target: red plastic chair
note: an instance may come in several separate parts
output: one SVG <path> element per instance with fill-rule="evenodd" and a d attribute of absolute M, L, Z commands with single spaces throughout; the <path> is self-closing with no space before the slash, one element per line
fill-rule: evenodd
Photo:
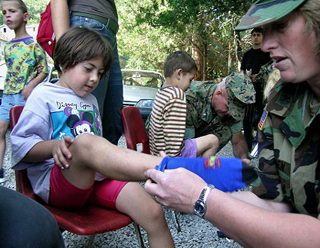
<path fill-rule="evenodd" d="M 117 230 L 130 224 L 133 222 L 135 227 L 136 232 L 140 246 L 144 247 L 139 227 L 130 217 L 115 210 L 103 208 L 96 205 L 86 205 L 80 209 L 70 210 L 59 209 L 48 205 L 34 193 L 27 175 L 27 170 L 15 170 L 16 182 L 16 190 L 31 198 L 44 206 L 53 214 L 57 221 L 62 232 L 66 230 L 79 235 L 91 235 L 87 246 L 92 246 L 94 235 L 97 234 Z M 10 109 L 10 124 L 11 130 L 15 126 L 24 107 L 19 105 Z"/>
<path fill-rule="evenodd" d="M 124 133 L 127 145 L 127 148 L 133 150 L 137 151 L 137 145 L 141 143 L 142 145 L 142 153 L 150 154 L 149 139 L 147 135 L 144 123 L 142 117 L 138 108 L 134 106 L 130 106 L 122 108 L 121 113 L 122 120 L 123 124 Z M 172 211 L 173 215 L 178 232 L 180 232 L 181 228 L 177 217 L 176 212 Z"/>
<path fill-rule="evenodd" d="M 150 154 L 149 141 L 145 128 L 144 123 L 142 117 L 138 108 L 133 106 L 128 106 L 130 107 L 126 107 L 122 108 L 121 113 L 125 137 L 127 145 L 127 148 L 133 150 L 137 151 L 137 144 L 142 143 L 142 153 Z"/>

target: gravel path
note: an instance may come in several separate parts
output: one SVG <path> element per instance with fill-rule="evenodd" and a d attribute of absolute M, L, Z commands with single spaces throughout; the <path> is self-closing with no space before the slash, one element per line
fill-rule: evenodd
<path fill-rule="evenodd" d="M 177 213 L 182 232 L 177 233 L 176 225 L 172 216 L 172 212 L 164 207 L 166 218 L 170 229 L 173 236 L 176 247 L 190 248 L 229 247 L 243 247 L 231 239 L 225 238 L 220 238 L 216 235 L 218 229 L 208 222 L 195 216 L 181 213 Z M 93 247 L 128 247 L 132 248 L 139 247 L 138 241 L 136 237 L 133 224 L 130 225 L 119 230 L 102 234 L 95 235 Z M 11 147 L 8 141 L 8 134 L 7 136 L 7 143 L 8 145 L 4 161 L 5 174 L 7 181 L 0 184 L 11 189 L 15 189 L 15 178 L 14 171 L 10 169 L 11 159 Z M 71 247 L 76 248 L 86 247 L 89 237 L 87 236 L 81 236 L 64 231 L 63 236 L 65 241 L 66 247 L 71 248 Z M 229 144 L 217 154 L 220 156 L 232 156 L 232 152 L 231 145 Z M 148 245 L 146 232 L 141 228 L 142 235 L 145 247 L 149 247 Z M 119 146 L 126 147 L 124 137 L 120 137 Z"/>

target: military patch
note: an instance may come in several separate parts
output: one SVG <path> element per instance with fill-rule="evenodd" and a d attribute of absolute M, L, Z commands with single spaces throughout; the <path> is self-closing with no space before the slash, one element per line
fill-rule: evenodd
<path fill-rule="evenodd" d="M 262 129 L 268 116 L 268 111 L 264 110 L 262 114 L 261 118 L 258 125 L 259 130 L 263 130 Z"/>

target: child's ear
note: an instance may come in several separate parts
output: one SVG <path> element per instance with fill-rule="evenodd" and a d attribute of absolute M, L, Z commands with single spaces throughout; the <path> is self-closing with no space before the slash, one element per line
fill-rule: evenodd
<path fill-rule="evenodd" d="M 181 68 L 177 69 L 176 69 L 175 73 L 178 80 L 179 79 L 180 80 L 183 74 L 183 72 Z"/>
<path fill-rule="evenodd" d="M 26 22 L 28 21 L 30 16 L 28 12 L 27 12 L 23 14 L 24 16 L 23 21 Z"/>

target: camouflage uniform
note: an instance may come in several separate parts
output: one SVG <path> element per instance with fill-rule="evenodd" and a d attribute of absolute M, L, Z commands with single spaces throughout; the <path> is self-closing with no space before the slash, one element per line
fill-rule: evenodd
<path fill-rule="evenodd" d="M 253 186 L 253 192 L 262 198 L 271 199 L 277 201 L 281 201 L 285 200 L 290 202 L 296 212 L 317 216 L 320 209 L 320 168 L 319 164 L 320 144 L 320 116 L 319 103 L 307 83 L 293 84 L 279 81 L 270 95 L 269 102 L 259 124 L 259 128 L 262 132 L 259 136 L 259 174 L 260 180 L 254 188 Z"/>
<path fill-rule="evenodd" d="M 274 61 L 270 61 L 270 62 L 261 67 L 259 73 L 256 78 L 260 82 L 261 82 L 262 89 L 265 89 L 266 86 L 268 81 L 269 77 L 274 70 L 275 69 L 274 65 Z M 263 103 L 265 107 L 266 103 L 265 99 L 264 98 L 264 102 Z M 262 94 L 263 96 L 263 92 L 261 92 Z M 259 117 L 260 119 L 260 116 Z"/>
<path fill-rule="evenodd" d="M 242 73 L 232 73 L 231 75 L 224 79 L 228 96 L 228 102 L 229 110 L 233 116 L 226 116 L 222 118 L 219 117 L 214 110 L 211 105 L 213 94 L 217 88 L 217 84 L 213 84 L 210 82 L 193 82 L 186 94 L 187 103 L 186 138 L 191 138 L 203 136 L 209 134 L 215 134 L 219 139 L 219 150 L 226 145 L 231 138 L 233 134 L 241 131 L 243 118 L 244 118 L 245 104 L 250 103 L 254 103 L 255 99 L 255 92 L 252 84 L 248 77 Z"/>
<path fill-rule="evenodd" d="M 235 29 L 239 31 L 262 26 L 273 22 L 280 19 L 284 16 L 288 14 L 301 5 L 306 0 L 284 0 L 278 1 L 260 0 L 255 2 L 247 12 Z"/>
<path fill-rule="evenodd" d="M 283 82 L 280 80 L 273 89 L 268 99 L 268 103 L 258 126 L 261 131 L 259 135 L 259 180 L 251 190 L 260 197 L 277 201 L 286 201 L 290 202 L 295 212 L 306 214 L 316 217 L 320 214 L 320 166 L 319 162 L 320 146 L 320 118 L 319 101 L 308 84 L 304 82 L 297 84 Z M 273 1 L 261 0 L 254 3 L 240 22 L 235 30 L 244 30 L 268 24 L 280 19 L 297 8 L 307 0 L 291 0 Z"/>

